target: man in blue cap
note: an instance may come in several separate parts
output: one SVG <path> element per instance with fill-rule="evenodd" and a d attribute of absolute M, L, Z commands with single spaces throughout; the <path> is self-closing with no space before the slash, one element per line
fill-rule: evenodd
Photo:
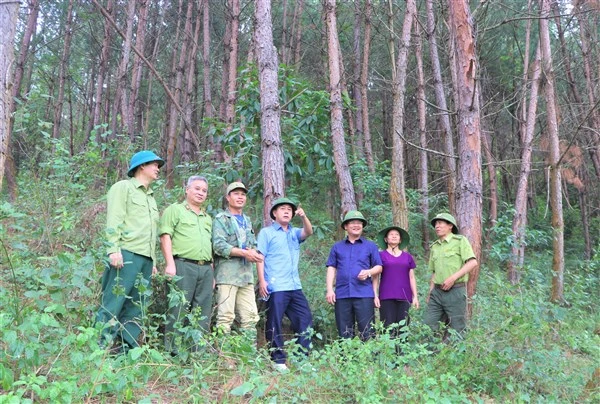
<path fill-rule="evenodd" d="M 117 182 L 110 189 L 107 196 L 107 219 L 106 232 L 107 252 L 109 261 L 102 278 L 102 291 L 101 304 L 95 321 L 105 324 L 101 341 L 102 346 L 110 346 L 114 342 L 112 349 L 114 353 L 122 353 L 133 347 L 139 346 L 138 338 L 141 332 L 141 314 L 146 302 L 147 293 L 150 289 L 150 277 L 155 270 L 156 247 L 159 213 L 150 185 L 158 178 L 160 169 L 164 165 L 164 161 L 152 151 L 142 151 L 133 155 L 128 172 L 130 179 Z"/>
<path fill-rule="evenodd" d="M 294 332 L 298 337 L 298 342 L 307 355 L 311 344 L 309 330 L 312 326 L 312 316 L 308 302 L 302 291 L 298 268 L 300 248 L 300 244 L 313 234 L 312 226 L 303 209 L 287 198 L 279 198 L 274 201 L 270 213 L 271 218 L 275 220 L 272 225 L 264 228 L 259 232 L 257 249 L 264 257 L 264 262 L 256 262 L 259 284 L 259 295 L 267 301 L 267 317 L 265 323 L 265 336 L 272 350 L 271 357 L 275 363 L 274 368 L 279 371 L 287 371 L 282 324 L 284 314 L 289 318 Z M 290 224 L 294 216 L 301 217 L 303 228 L 296 228 Z"/>

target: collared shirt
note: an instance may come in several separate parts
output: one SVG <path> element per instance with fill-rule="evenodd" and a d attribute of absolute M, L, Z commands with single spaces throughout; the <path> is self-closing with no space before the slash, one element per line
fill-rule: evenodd
<path fill-rule="evenodd" d="M 243 226 L 240 226 L 239 221 L 232 213 L 227 210 L 218 213 L 212 224 L 212 243 L 215 261 L 215 279 L 217 284 L 225 284 L 241 287 L 254 283 L 254 264 L 246 261 L 243 257 L 235 257 L 230 256 L 232 248 L 256 248 L 256 239 L 250 218 L 245 215 L 240 215 L 243 219 Z"/>
<path fill-rule="evenodd" d="M 364 269 L 369 269 L 377 265 L 382 265 L 377 245 L 373 242 L 361 237 L 353 243 L 346 239 L 336 242 L 331 249 L 326 265 L 327 267 L 331 266 L 336 268 L 336 282 L 335 289 L 336 299 L 347 298 L 374 298 L 374 293 L 372 283 L 372 279 L 368 277 L 365 281 L 357 279 L 359 272 Z"/>
<path fill-rule="evenodd" d="M 106 228 L 107 250 L 108 254 L 119 252 L 123 249 L 141 255 L 149 257 L 156 263 L 156 251 L 157 231 L 159 219 L 159 212 L 151 189 L 146 187 L 136 178 L 116 182 L 110 189 L 107 196 L 107 223 Z"/>
<path fill-rule="evenodd" d="M 430 251 L 429 269 L 434 273 L 434 284 L 441 284 L 449 277 L 460 269 L 466 261 L 475 257 L 473 250 L 467 238 L 461 235 L 451 234 L 442 240 L 439 239 L 432 243 Z M 464 282 L 468 281 L 468 273 L 466 275 L 456 280 L 456 282 Z"/>
<path fill-rule="evenodd" d="M 264 257 L 264 265 L 265 279 L 268 283 L 268 292 L 289 291 L 302 289 L 298 268 L 300 248 L 302 230 L 289 225 L 286 232 L 279 223 L 275 222 L 270 226 L 262 229 L 258 236 L 258 249 Z"/>
<path fill-rule="evenodd" d="M 160 220 L 159 235 L 170 234 L 172 243 L 172 254 L 179 257 L 194 260 L 212 261 L 212 256 L 211 234 L 212 226 L 212 220 L 208 214 L 202 210 L 196 214 L 190 207 L 186 201 L 179 203 L 173 204 L 166 208 Z"/>

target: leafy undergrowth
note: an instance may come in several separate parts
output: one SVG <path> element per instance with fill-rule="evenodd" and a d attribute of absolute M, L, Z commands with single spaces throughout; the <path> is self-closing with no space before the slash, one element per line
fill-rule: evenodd
<path fill-rule="evenodd" d="M 183 335 L 200 346 L 199 351 L 173 358 L 162 350 L 159 313 L 151 313 L 146 320 L 147 345 L 130 351 L 125 355 L 114 357 L 98 347 L 99 328 L 94 327 L 92 320 L 98 299 L 97 280 L 102 265 L 90 254 L 63 253 L 53 258 L 20 258 L 22 254 L 13 251 L 9 260 L 3 260 L 0 323 L 0 403 L 35 402 L 296 402 L 449 402 L 598 402 L 600 394 L 592 378 L 599 356 L 598 314 L 593 298 L 598 285 L 597 269 L 581 266 L 577 277 L 569 278 L 568 308 L 547 303 L 548 288 L 537 281 L 540 274 L 531 268 L 519 288 L 509 288 L 501 273 L 489 268 L 482 272 L 474 305 L 474 317 L 465 339 L 442 345 L 421 322 L 422 311 L 414 311 L 410 328 L 400 347 L 402 355 L 396 354 L 395 341 L 380 329 L 376 338 L 370 341 L 324 339 L 321 335 L 333 335 L 333 320 L 328 325 L 325 316 L 316 325 L 313 351 L 308 359 L 294 353 L 295 344 L 289 343 L 291 372 L 282 374 L 273 370 L 265 346 L 256 348 L 250 338 L 235 333 L 229 336 L 201 336 L 191 330 Z M 321 309 L 332 318 L 331 309 L 318 302 L 310 302 L 315 309 Z"/>

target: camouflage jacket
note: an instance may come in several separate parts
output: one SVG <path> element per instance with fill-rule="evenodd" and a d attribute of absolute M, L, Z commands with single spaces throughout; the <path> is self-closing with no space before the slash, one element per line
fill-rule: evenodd
<path fill-rule="evenodd" d="M 244 286 L 254 283 L 254 265 L 241 257 L 235 257 L 229 256 L 233 247 L 243 248 L 244 244 L 248 248 L 256 248 L 256 239 L 250 218 L 244 214 L 245 228 L 240 226 L 233 214 L 227 210 L 218 213 L 213 221 L 212 234 L 212 239 L 215 267 L 215 276 L 216 284 L 225 284 L 237 286 Z"/>

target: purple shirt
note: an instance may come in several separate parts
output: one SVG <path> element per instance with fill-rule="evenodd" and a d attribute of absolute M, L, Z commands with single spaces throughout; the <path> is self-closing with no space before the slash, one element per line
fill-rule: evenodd
<path fill-rule="evenodd" d="M 353 243 L 346 239 L 336 242 L 331 249 L 326 265 L 327 267 L 331 266 L 337 268 L 335 289 L 336 299 L 351 298 L 374 298 L 374 294 L 371 277 L 361 282 L 357 277 L 360 271 L 364 269 L 369 269 L 377 265 L 382 265 L 378 249 L 375 243 L 362 237 Z"/>
<path fill-rule="evenodd" d="M 381 276 L 379 291 L 379 296 L 380 300 L 405 300 L 412 303 L 413 296 L 410 284 L 410 271 L 417 267 L 413 258 L 408 252 L 403 252 L 400 256 L 396 257 L 384 250 L 379 253 L 382 261 L 383 269 Z"/>

